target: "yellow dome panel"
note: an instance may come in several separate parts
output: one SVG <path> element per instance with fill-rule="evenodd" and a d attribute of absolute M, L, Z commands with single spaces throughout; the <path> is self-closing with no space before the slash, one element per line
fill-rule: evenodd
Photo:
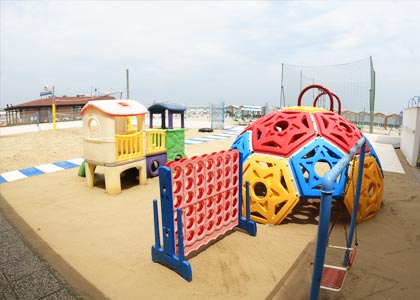
<path fill-rule="evenodd" d="M 357 223 L 360 223 L 370 219 L 377 214 L 381 206 L 384 188 L 384 182 L 380 168 L 377 163 L 376 159 L 370 155 L 366 155 L 364 163 L 363 177 L 360 196 L 358 213 L 357 214 Z M 350 214 L 352 214 L 354 203 L 358 173 L 357 171 L 359 167 L 359 158 L 356 158 L 353 162 L 350 168 L 349 180 L 344 198 L 344 202 Z"/>
<path fill-rule="evenodd" d="M 280 224 L 298 202 L 299 198 L 292 174 L 289 168 L 287 159 L 281 159 L 274 157 L 252 154 L 245 163 L 243 169 L 243 197 L 245 197 L 245 182 L 248 181 L 250 185 L 250 203 L 251 219 L 260 223 L 269 224 Z"/>

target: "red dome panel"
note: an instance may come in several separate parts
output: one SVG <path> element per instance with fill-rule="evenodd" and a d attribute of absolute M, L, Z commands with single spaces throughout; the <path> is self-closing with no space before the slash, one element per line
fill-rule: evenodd
<path fill-rule="evenodd" d="M 313 114 L 317 123 L 318 129 L 320 136 L 327 139 L 340 148 L 347 154 L 353 145 L 363 136 L 359 129 L 354 125 L 350 122 L 341 116 L 333 112 L 318 112 Z M 369 149 L 368 143 L 366 143 L 366 153 Z"/>
<path fill-rule="evenodd" d="M 266 115 L 256 121 L 247 128 L 247 130 L 252 130 L 252 144 L 254 152 L 273 154 L 287 157 L 312 139 L 316 137 L 316 133 L 314 127 L 313 122 L 309 113 L 300 111 L 286 110 L 288 111 L 277 111 Z"/>

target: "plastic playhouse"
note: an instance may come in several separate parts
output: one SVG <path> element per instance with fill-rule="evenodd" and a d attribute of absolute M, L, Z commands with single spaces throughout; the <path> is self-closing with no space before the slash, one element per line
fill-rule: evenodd
<path fill-rule="evenodd" d="M 88 102 L 84 107 L 81 112 L 83 119 L 83 143 L 87 184 L 89 187 L 93 187 L 95 182 L 94 171 L 97 166 L 102 166 L 104 169 L 106 192 L 110 194 L 116 194 L 121 192 L 120 173 L 133 167 L 139 169 L 139 180 L 140 184 L 146 184 L 146 137 L 144 121 L 147 110 L 142 104 L 132 100 L 98 100 Z M 135 117 L 137 122 L 136 129 L 132 128 L 131 123 L 131 117 Z"/>
<path fill-rule="evenodd" d="M 160 116 L 161 122 L 160 129 L 165 135 L 165 142 L 166 152 L 167 153 L 148 157 L 148 167 L 150 164 L 150 177 L 158 176 L 158 167 L 163 165 L 168 161 L 178 160 L 186 157 L 185 150 L 185 138 L 184 115 L 186 108 L 182 106 L 171 103 L 156 103 L 148 108 L 149 114 L 149 130 L 153 129 L 153 119 L 154 115 Z M 180 128 L 174 128 L 174 122 L 173 120 L 175 115 L 179 115 L 180 119 Z"/>
<path fill-rule="evenodd" d="M 185 107 L 166 104 L 155 104 L 150 107 L 150 128 L 145 130 L 145 117 L 148 110 L 141 104 L 133 100 L 99 100 L 88 102 L 81 112 L 83 119 L 83 141 L 85 164 L 79 174 L 86 175 L 88 187 L 93 187 L 95 180 L 94 176 L 96 166 L 104 167 L 106 192 L 110 194 L 116 194 L 121 192 L 120 174 L 128 169 L 135 168 L 139 169 L 139 184 L 146 184 L 148 178 L 158 176 L 158 168 L 164 165 L 169 161 L 185 158 L 184 115 Z M 161 116 L 162 124 L 161 128 L 153 128 L 153 113 Z M 180 114 L 182 128 L 173 128 L 173 114 Z M 166 126 L 166 113 L 168 113 L 169 127 Z"/>

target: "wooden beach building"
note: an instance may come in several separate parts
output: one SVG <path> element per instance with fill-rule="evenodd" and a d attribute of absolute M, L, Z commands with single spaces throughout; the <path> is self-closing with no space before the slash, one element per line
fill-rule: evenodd
<path fill-rule="evenodd" d="M 97 100 L 111 100 L 115 99 L 113 96 L 107 95 L 95 97 L 82 95 L 78 95 L 76 96 L 67 96 L 43 98 L 15 105 L 7 105 L 4 109 L 6 117 L 5 115 L 6 126 L 17 125 L 52 122 L 52 105 L 55 100 L 56 106 L 56 121 L 64 121 L 81 119 L 80 112 L 83 107 L 87 102 Z"/>

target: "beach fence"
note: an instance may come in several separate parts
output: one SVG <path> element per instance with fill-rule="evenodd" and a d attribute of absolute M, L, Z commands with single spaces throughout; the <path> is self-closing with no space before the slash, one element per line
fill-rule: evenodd
<path fill-rule="evenodd" d="M 225 114 L 225 107 L 224 102 L 220 103 L 212 103 L 210 106 L 210 114 L 211 128 L 214 129 L 222 129 L 224 128 Z"/>
<path fill-rule="evenodd" d="M 247 232 L 252 236 L 256 236 L 256 223 L 250 220 L 249 182 L 246 183 L 246 218 L 242 217 L 243 200 L 242 195 L 242 160 L 240 152 L 234 148 L 229 150 L 202 155 L 170 162 L 165 166 L 159 167 L 160 199 L 161 213 L 162 219 L 160 228 L 159 223 L 157 199 L 153 201 L 154 213 L 155 243 L 152 247 L 152 260 L 173 269 L 188 281 L 192 281 L 192 271 L 186 256 L 208 244 L 229 231 L 237 227 Z M 160 229 L 162 229 L 163 249 L 161 245 Z"/>

